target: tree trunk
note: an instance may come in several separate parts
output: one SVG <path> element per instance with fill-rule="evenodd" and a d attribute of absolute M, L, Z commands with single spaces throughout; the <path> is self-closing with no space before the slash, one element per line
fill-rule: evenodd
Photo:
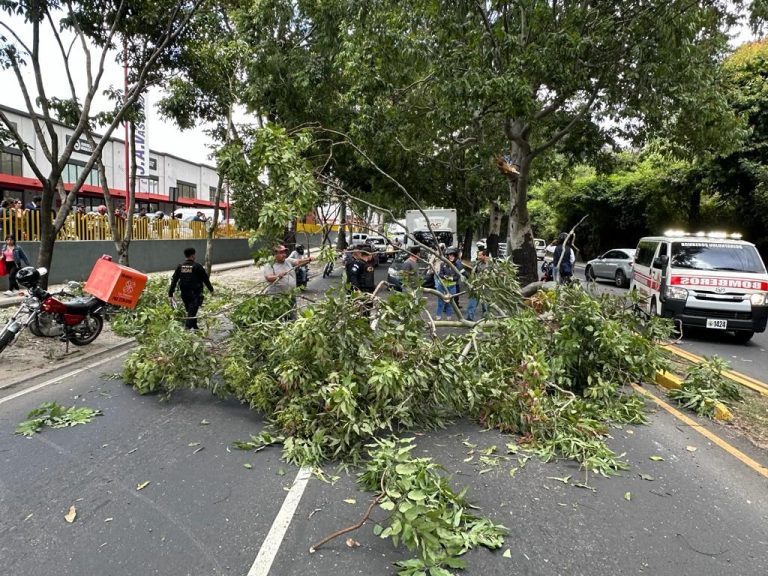
<path fill-rule="evenodd" d="M 464 238 L 462 244 L 462 251 L 461 258 L 465 260 L 471 260 L 471 247 L 473 236 L 473 227 L 467 227 L 464 234 Z"/>
<path fill-rule="evenodd" d="M 688 214 L 688 221 L 689 229 L 693 230 L 698 228 L 700 224 L 701 214 L 701 189 L 699 188 L 699 184 L 694 184 L 694 187 L 691 193 Z"/>
<path fill-rule="evenodd" d="M 43 191 L 40 209 L 40 240 L 37 267 L 44 267 L 50 271 L 53 256 L 56 233 L 54 223 L 50 216 L 53 210 L 53 202 L 56 192 L 56 187 L 49 179 L 43 182 Z M 46 289 L 48 285 L 49 274 L 41 277 L 41 288 Z"/>
<path fill-rule="evenodd" d="M 498 201 L 492 201 L 490 209 L 490 216 L 489 233 L 487 239 L 487 248 L 491 256 L 495 258 L 498 257 L 498 250 L 502 218 L 502 213 Z"/>
<path fill-rule="evenodd" d="M 337 241 L 337 249 L 342 250 L 346 249 L 347 245 L 346 236 L 346 217 L 347 211 L 346 202 L 342 201 L 340 207 L 340 223 L 338 236 Z"/>
<path fill-rule="evenodd" d="M 135 158 L 131 165 L 131 171 L 129 183 L 129 188 L 126 192 L 125 208 L 127 212 L 125 215 L 125 224 L 124 235 L 120 242 L 116 242 L 116 247 L 119 259 L 119 264 L 129 267 L 129 249 L 132 238 L 134 203 L 136 187 L 137 165 Z M 130 139 L 130 151 L 135 150 L 136 137 L 135 122 L 131 122 L 129 135 Z"/>
<path fill-rule="evenodd" d="M 211 275 L 212 262 L 213 242 L 214 234 L 218 224 L 219 207 L 223 186 L 223 177 L 219 175 L 214 201 L 214 212 L 213 219 L 207 229 L 207 235 L 205 261 L 204 266 L 209 276 Z"/>
<path fill-rule="evenodd" d="M 519 150 L 517 156 L 519 163 L 519 175 L 514 180 L 510 179 L 509 184 L 510 207 L 507 240 L 507 253 L 518 267 L 518 275 L 521 286 L 538 281 L 537 260 L 527 205 L 527 201 L 530 171 L 530 148 L 527 143 L 523 145 L 515 144 Z"/>

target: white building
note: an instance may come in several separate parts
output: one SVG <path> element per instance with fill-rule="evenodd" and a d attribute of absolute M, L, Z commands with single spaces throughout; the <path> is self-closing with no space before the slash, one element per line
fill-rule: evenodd
<path fill-rule="evenodd" d="M 137 178 L 135 211 L 143 208 L 150 212 L 161 210 L 168 214 L 177 206 L 212 207 L 218 181 L 218 175 L 215 166 L 191 162 L 169 153 L 160 152 L 149 149 L 146 174 Z M 19 149 L 14 146 L 4 146 L 0 147 L 0 199 L 19 198 L 25 205 L 42 190 L 42 186 Z M 103 150 L 102 157 L 106 170 L 108 183 L 115 207 L 124 204 L 126 193 L 126 162 L 124 140 L 111 137 Z M 38 141 L 33 121 L 26 112 L 0 105 L 1 109 L 16 126 L 24 142 L 28 145 L 36 163 L 45 175 L 50 171 L 50 165 Z M 66 187 L 77 179 L 90 156 L 92 149 L 85 137 L 81 137 L 76 145 L 70 160 L 62 175 Z M 79 193 L 77 202 L 91 209 L 104 203 L 97 170 L 94 168 Z M 72 128 L 60 123 L 54 123 L 60 146 L 65 146 L 73 132 Z M 220 207 L 227 210 L 227 202 L 221 202 Z M 122 127 L 114 132 L 122 132 Z"/>

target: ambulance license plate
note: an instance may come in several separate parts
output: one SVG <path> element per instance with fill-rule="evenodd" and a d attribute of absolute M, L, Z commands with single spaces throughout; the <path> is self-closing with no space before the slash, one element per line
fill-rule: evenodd
<path fill-rule="evenodd" d="M 721 319 L 706 319 L 706 328 L 714 329 L 727 330 L 727 320 Z"/>

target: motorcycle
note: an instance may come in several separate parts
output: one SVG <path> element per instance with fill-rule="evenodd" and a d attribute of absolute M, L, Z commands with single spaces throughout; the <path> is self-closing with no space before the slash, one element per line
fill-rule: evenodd
<path fill-rule="evenodd" d="M 66 301 L 60 300 L 57 294 L 50 293 L 39 287 L 40 278 L 48 273 L 46 268 L 25 267 L 18 272 L 17 279 L 18 284 L 27 289 L 27 295 L 14 315 L 0 332 L 0 353 L 13 342 L 26 327 L 35 335 L 41 337 L 57 337 L 78 346 L 82 346 L 92 343 L 101 333 L 104 323 L 103 316 L 107 303 L 95 297 L 81 297 Z"/>
<path fill-rule="evenodd" d="M 545 260 L 542 264 L 541 268 L 542 276 L 541 280 L 545 282 L 549 282 L 554 280 L 554 267 L 553 262 L 549 261 L 549 262 Z"/>

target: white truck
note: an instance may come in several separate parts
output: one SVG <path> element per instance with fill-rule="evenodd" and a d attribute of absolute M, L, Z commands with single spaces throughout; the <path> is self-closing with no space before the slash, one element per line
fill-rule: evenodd
<path fill-rule="evenodd" d="M 414 239 L 423 244 L 435 247 L 442 242 L 446 248 L 458 246 L 457 221 L 457 211 L 453 209 L 432 208 L 423 210 L 406 210 L 406 225 L 408 234 L 406 238 L 406 248 L 417 244 Z"/>

